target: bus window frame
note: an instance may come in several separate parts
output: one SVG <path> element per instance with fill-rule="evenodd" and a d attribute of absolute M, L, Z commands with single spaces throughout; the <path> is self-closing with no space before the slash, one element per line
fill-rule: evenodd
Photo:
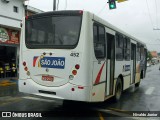
<path fill-rule="evenodd" d="M 118 61 L 123 61 L 124 59 L 124 38 L 122 34 L 118 33 L 116 33 L 116 51 L 115 49 L 116 54 L 115 54 L 117 62 Z M 118 48 L 122 50 L 122 53 L 121 58 L 117 57 L 117 54 L 120 54 L 116 52 L 119 51 Z"/>
<path fill-rule="evenodd" d="M 106 27 L 102 25 L 97 23 L 98 22 L 94 22 L 93 25 L 93 44 L 94 50 L 94 54 L 97 60 L 104 60 L 106 57 L 106 35 L 105 32 L 106 34 L 105 28 Z M 104 48 L 103 51 L 104 49 L 103 53 L 104 53 L 102 57 L 97 57 L 95 51 L 95 44 L 94 46 L 95 42 L 94 31 L 94 26 L 98 27 L 97 28 L 97 37 L 98 41 L 99 41 L 100 37 L 99 36 L 99 29 L 100 27 L 103 28 L 104 32 L 104 41 L 102 42 L 96 42 L 96 43 L 101 44 L 103 44 Z"/>
<path fill-rule="evenodd" d="M 76 13 L 70 14 L 60 14 L 62 13 L 58 14 L 54 15 L 55 14 L 49 13 L 47 14 L 42 16 L 36 15 L 32 16 L 28 16 L 27 20 L 26 18 L 25 20 L 25 44 L 28 49 L 72 49 L 76 48 L 79 42 L 81 33 L 82 31 L 82 30 L 83 14 Z M 26 42 L 27 39 L 26 36 L 27 38 L 26 33 L 27 33 L 26 26 L 27 22 L 26 21 L 30 21 L 36 19 L 44 18 L 49 17 L 56 17 L 59 16 L 57 17 L 62 16 L 80 16 L 80 21 L 79 26 L 80 24 L 79 31 L 77 39 L 77 43 L 74 45 L 47 45 L 43 44 L 35 45 L 34 44 L 30 45 Z"/>
<path fill-rule="evenodd" d="M 131 47 L 131 43 L 129 38 L 128 37 L 124 37 L 124 48 L 123 46 L 124 50 L 123 57 L 124 55 L 123 59 L 126 61 L 130 61 L 131 57 L 131 51 L 130 53 Z M 129 51 L 129 55 L 127 52 L 125 51 Z M 126 46 L 125 47 L 125 45 L 126 45 Z M 127 57 L 126 58 L 126 56 L 127 56 Z"/>

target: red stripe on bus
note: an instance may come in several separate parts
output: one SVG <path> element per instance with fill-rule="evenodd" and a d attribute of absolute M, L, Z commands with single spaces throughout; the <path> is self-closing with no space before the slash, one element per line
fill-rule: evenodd
<path fill-rule="evenodd" d="M 105 61 L 101 67 L 101 69 L 100 69 L 95 81 L 95 84 L 98 84 L 100 82 L 100 78 L 105 64 Z"/>
<path fill-rule="evenodd" d="M 35 67 L 37 59 L 38 59 L 38 57 L 34 57 L 33 63 L 33 67 Z"/>

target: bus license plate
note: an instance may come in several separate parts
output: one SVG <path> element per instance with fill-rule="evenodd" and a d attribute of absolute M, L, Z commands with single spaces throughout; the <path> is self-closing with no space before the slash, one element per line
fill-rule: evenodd
<path fill-rule="evenodd" d="M 53 76 L 42 76 L 42 80 L 45 81 L 49 81 L 53 82 L 54 78 Z"/>

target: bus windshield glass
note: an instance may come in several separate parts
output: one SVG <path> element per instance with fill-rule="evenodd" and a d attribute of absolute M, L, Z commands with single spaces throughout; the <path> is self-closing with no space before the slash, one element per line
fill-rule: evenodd
<path fill-rule="evenodd" d="M 79 35 L 80 35 L 81 21 L 81 16 L 46 16 L 42 17 L 32 18 L 26 20 L 26 30 L 25 39 L 27 48 L 34 49 L 53 48 L 59 49 L 64 49 L 69 48 L 67 49 L 75 48 L 78 43 Z"/>

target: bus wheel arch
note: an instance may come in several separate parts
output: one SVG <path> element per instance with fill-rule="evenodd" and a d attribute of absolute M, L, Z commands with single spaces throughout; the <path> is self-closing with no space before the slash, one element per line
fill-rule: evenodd
<path fill-rule="evenodd" d="M 124 82 L 123 75 L 121 73 L 118 78 L 120 78 L 122 83 L 122 90 L 123 92 Z"/>
<path fill-rule="evenodd" d="M 117 102 L 120 100 L 123 90 L 123 76 L 121 74 L 117 79 L 115 89 L 114 101 Z"/>

